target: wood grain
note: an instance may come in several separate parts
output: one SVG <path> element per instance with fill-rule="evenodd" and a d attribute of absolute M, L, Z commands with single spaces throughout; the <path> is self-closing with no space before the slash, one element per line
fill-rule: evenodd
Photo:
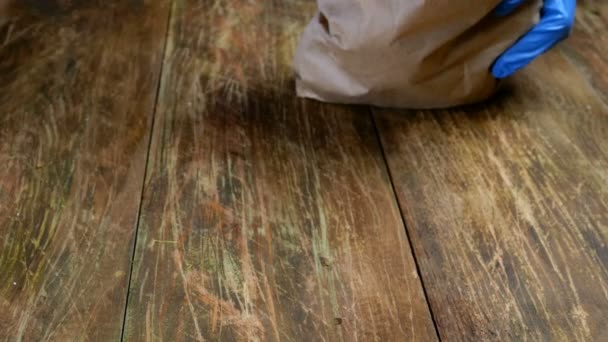
<path fill-rule="evenodd" d="M 377 123 L 416 255 L 441 337 L 451 341 L 504 340 L 608 341 L 608 135 L 608 109 L 584 77 L 557 49 L 539 60 L 530 68 L 516 77 L 496 99 L 484 105 L 437 112 L 376 111 Z"/>
<path fill-rule="evenodd" d="M 29 1 L 11 2 L 0 24 L 0 340 L 21 341 L 112 341 L 120 338 L 126 296 L 131 254 L 145 167 L 145 160 L 169 8 L 165 2 L 85 1 Z"/>
<path fill-rule="evenodd" d="M 127 340 L 166 341 L 199 340 L 241 340 L 364 341 L 415 340 L 428 341 L 437 339 L 387 174 L 369 112 L 364 108 L 338 107 L 295 99 L 290 63 L 296 40 L 313 8 L 311 1 L 209 1 L 181 0 L 175 2 L 145 190 L 125 333 Z"/>

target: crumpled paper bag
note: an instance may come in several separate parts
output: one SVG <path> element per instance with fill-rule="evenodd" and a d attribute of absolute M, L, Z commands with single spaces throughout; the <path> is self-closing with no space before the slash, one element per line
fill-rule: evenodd
<path fill-rule="evenodd" d="M 294 61 L 298 95 L 327 102 L 365 104 L 387 107 L 421 108 L 441 108 L 473 103 L 486 99 L 496 91 L 499 82 L 490 74 L 490 67 L 500 55 L 538 22 L 542 0 L 530 0 L 511 15 L 500 17 L 493 13 L 500 0 L 318 0 L 319 11 L 307 27 L 299 44 Z"/>

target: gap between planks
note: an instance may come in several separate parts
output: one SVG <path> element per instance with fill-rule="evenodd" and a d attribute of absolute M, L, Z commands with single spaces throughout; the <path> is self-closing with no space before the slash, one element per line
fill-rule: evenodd
<path fill-rule="evenodd" d="M 382 158 L 389 180 L 390 186 L 393 196 L 393 198 L 398 208 L 400 218 L 403 224 L 407 240 L 414 262 L 417 275 L 420 280 L 420 284 L 422 288 L 425 302 L 429 311 L 434 329 L 439 342 L 443 340 L 440 333 L 432 306 L 431 305 L 430 300 L 422 273 L 420 269 L 419 263 L 412 241 L 406 220 L 403 211 L 403 207 L 399 198 L 391 169 L 389 165 L 384 146 L 380 134 L 375 116 L 371 107 L 367 106 L 367 110 L 371 122 L 373 126 L 376 139 L 381 152 Z"/>
<path fill-rule="evenodd" d="M 143 178 L 138 207 L 133 243 L 131 247 L 131 254 L 128 278 L 127 287 L 127 291 L 123 313 L 123 317 L 121 329 L 120 341 L 124 341 L 129 301 L 131 290 L 131 284 L 136 252 L 137 243 L 141 217 L 147 177 L 154 129 L 155 125 L 160 94 L 164 78 L 164 69 L 167 58 L 167 47 L 171 30 L 171 26 L 173 10 L 175 3 L 171 1 L 167 17 L 165 21 L 165 30 L 162 54 L 160 66 L 159 75 L 157 82 L 151 121 L 148 136 L 148 141 L 144 166 Z"/>

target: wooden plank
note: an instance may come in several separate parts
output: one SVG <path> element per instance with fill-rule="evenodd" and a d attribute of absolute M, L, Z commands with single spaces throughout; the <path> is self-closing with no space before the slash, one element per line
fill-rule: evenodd
<path fill-rule="evenodd" d="M 175 3 L 146 185 L 127 317 L 126 338 L 130 340 L 257 340 L 346 340 L 351 341 L 432 340 L 436 337 L 368 110 L 332 106 L 294 99 L 290 61 L 295 42 L 313 8 L 311 1 L 210 1 L 180 0 Z"/>
<path fill-rule="evenodd" d="M 376 111 L 376 117 L 386 154 L 440 335 L 448 340 L 511 340 L 608 341 L 608 131 L 608 111 L 584 78 L 558 51 L 553 51 L 514 79 L 502 94 L 487 104 L 447 111 L 419 112 Z"/>
<path fill-rule="evenodd" d="M 152 118 L 169 9 L 166 2 L 100 1 L 13 1 L 0 26 L 0 339 L 15 341 L 82 341 L 89 340 L 112 341 L 120 338 L 126 300 L 128 277 Z"/>

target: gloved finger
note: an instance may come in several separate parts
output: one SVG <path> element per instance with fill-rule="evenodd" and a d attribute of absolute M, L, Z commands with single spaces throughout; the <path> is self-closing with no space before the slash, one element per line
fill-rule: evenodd
<path fill-rule="evenodd" d="M 545 0 L 541 13 L 541 20 L 534 28 L 511 47 L 496 61 L 492 69 L 492 72 L 496 78 L 504 78 L 509 76 L 529 64 L 536 58 L 546 52 L 556 44 L 568 36 L 574 23 L 576 7 L 576 0 Z"/>
<path fill-rule="evenodd" d="M 495 8 L 495 13 L 500 16 L 505 16 L 510 14 L 518 7 L 522 4 L 528 0 L 504 0 Z"/>

